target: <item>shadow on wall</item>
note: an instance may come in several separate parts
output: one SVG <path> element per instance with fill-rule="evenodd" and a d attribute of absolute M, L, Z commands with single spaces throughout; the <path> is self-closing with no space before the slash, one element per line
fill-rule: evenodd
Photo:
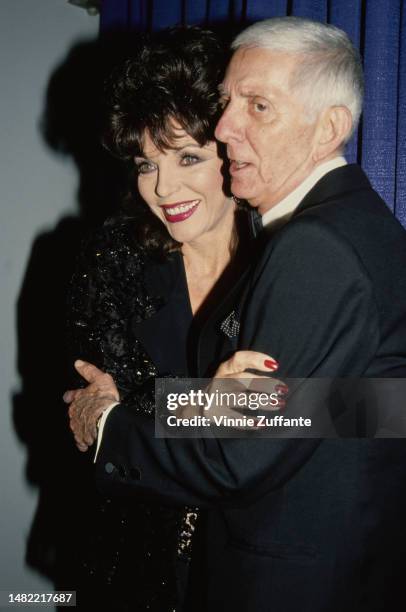
<path fill-rule="evenodd" d="M 136 51 L 143 35 L 118 32 L 93 41 L 76 44 L 50 77 L 40 128 L 45 142 L 55 153 L 72 157 L 79 172 L 78 213 L 60 220 L 53 230 L 40 235 L 34 241 L 18 302 L 18 367 L 23 390 L 14 397 L 14 425 L 19 438 L 27 447 L 26 477 L 29 484 L 39 490 L 38 504 L 27 541 L 26 558 L 27 565 L 52 581 L 58 590 L 76 590 L 80 596 L 78 608 L 82 610 L 101 609 L 118 609 L 116 596 L 113 607 L 108 605 L 109 592 L 96 576 L 91 576 L 94 559 L 90 559 L 88 551 L 98 551 L 105 541 L 95 541 L 101 531 L 97 521 L 109 524 L 109 505 L 101 501 L 94 488 L 90 453 L 81 454 L 76 448 L 68 426 L 67 407 L 62 401 L 62 393 L 72 385 L 77 386 L 68 352 L 66 335 L 67 291 L 82 240 L 107 217 L 117 210 L 128 188 L 127 171 L 121 161 L 113 159 L 101 146 L 99 140 L 102 123 L 102 98 L 103 82 L 114 66 Z M 116 561 L 106 553 L 106 568 L 102 567 L 101 574 L 109 583 L 109 574 Z M 219 23 L 218 32 L 229 39 L 235 32 Z M 95 509 L 101 506 L 108 518 L 95 516 Z M 133 605 L 125 603 L 120 610 L 131 610 Z"/>
<path fill-rule="evenodd" d="M 90 454 L 81 454 L 76 450 L 68 425 L 66 408 L 61 399 L 73 371 L 67 355 L 66 338 L 66 296 L 68 284 L 74 269 L 76 255 L 84 236 L 117 208 L 126 185 L 125 170 L 121 162 L 112 158 L 98 142 L 102 119 L 101 97 L 104 79 L 114 66 L 136 46 L 139 36 L 120 33 L 98 40 L 76 44 L 50 77 L 44 111 L 40 126 L 45 142 L 54 152 L 73 157 L 79 173 L 78 215 L 63 218 L 53 230 L 40 235 L 34 241 L 18 302 L 18 367 L 23 390 L 14 397 L 14 425 L 20 440 L 27 446 L 27 461 L 26 476 L 28 483 L 37 488 L 39 493 L 38 505 L 27 543 L 26 564 L 54 582 L 56 589 L 76 589 L 78 585 L 78 559 L 82 558 L 81 545 L 85 546 L 90 510 L 93 506 L 90 501 L 94 494 L 91 473 Z"/>

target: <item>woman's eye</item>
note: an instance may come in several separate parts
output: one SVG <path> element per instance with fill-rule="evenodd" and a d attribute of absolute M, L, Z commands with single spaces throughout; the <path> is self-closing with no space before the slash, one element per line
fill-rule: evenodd
<path fill-rule="evenodd" d="M 183 154 L 181 157 L 181 165 L 186 166 L 194 165 L 200 161 L 200 157 L 190 154 Z"/>
<path fill-rule="evenodd" d="M 146 161 L 138 161 L 140 162 L 136 162 L 136 167 L 138 175 L 139 174 L 148 174 L 155 171 L 155 166 L 153 163 Z"/>

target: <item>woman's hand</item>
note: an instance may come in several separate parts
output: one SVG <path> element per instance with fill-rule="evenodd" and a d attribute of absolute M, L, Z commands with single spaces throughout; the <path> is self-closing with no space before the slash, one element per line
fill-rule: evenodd
<path fill-rule="evenodd" d="M 221 363 L 214 376 L 214 378 L 258 378 L 261 376 L 245 371 L 249 369 L 269 374 L 278 370 L 279 365 L 277 361 L 269 355 L 255 351 L 247 350 L 245 351 L 238 351 L 226 361 Z"/>
<path fill-rule="evenodd" d="M 270 398 L 261 404 L 260 412 L 266 413 L 284 409 L 289 388 L 284 382 L 270 375 L 274 373 L 279 367 L 278 362 L 269 355 L 255 351 L 237 351 L 233 356 L 219 366 L 208 388 L 209 392 L 214 393 L 237 394 L 241 399 L 244 394 L 247 399 L 247 405 L 254 405 L 254 399 L 261 395 L 262 399 Z M 223 404 L 210 410 L 212 418 L 223 415 L 234 418 L 245 412 L 241 405 L 231 406 L 227 404 Z M 254 409 L 251 415 L 255 419 L 257 413 Z M 236 429 L 251 429 L 239 425 Z"/>
<path fill-rule="evenodd" d="M 93 443 L 97 437 L 97 422 L 105 410 L 113 403 L 120 401 L 119 393 L 112 377 L 92 364 L 79 360 L 74 363 L 76 371 L 89 383 L 84 389 L 67 390 L 63 397 L 64 401 L 69 404 L 70 427 L 73 433 L 77 447 L 80 451 L 85 452 Z"/>

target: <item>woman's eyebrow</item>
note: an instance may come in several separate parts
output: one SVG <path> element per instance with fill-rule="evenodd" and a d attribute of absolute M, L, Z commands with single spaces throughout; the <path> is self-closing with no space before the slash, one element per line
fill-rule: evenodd
<path fill-rule="evenodd" d="M 195 148 L 200 149 L 204 148 L 197 143 L 195 142 L 189 142 L 191 143 L 186 143 L 179 146 L 171 146 L 170 149 L 178 152 L 186 148 Z M 143 153 L 139 155 L 135 155 L 134 157 L 140 159 L 149 160 L 153 161 L 154 159 L 155 158 L 159 156 L 159 151 L 157 154 L 155 151 L 149 155 L 148 152 L 143 152 Z"/>
<path fill-rule="evenodd" d="M 180 151 L 186 148 L 188 148 L 192 147 L 200 149 L 202 148 L 198 143 L 192 142 L 191 143 L 187 143 L 177 147 L 175 146 L 174 146 L 170 148 L 176 151 Z"/>

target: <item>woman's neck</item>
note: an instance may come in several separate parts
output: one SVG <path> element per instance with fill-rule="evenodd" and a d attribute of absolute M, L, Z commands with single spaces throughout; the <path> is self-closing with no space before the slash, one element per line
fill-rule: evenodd
<path fill-rule="evenodd" d="M 206 233 L 195 241 L 183 244 L 181 249 L 184 258 L 185 268 L 188 274 L 202 278 L 211 278 L 215 281 L 221 274 L 230 261 L 232 255 L 233 245 L 235 238 L 235 227 L 234 210 L 231 214 L 227 214 L 215 228 L 211 231 Z"/>
<path fill-rule="evenodd" d="M 202 314 L 206 309 L 210 309 L 212 301 L 220 298 L 222 293 L 226 288 L 220 277 L 225 279 L 227 284 L 231 283 L 230 268 L 235 249 L 236 239 L 235 213 L 233 209 L 230 214 L 215 227 L 213 232 L 207 232 L 199 240 L 182 245 L 188 290 L 193 314 Z"/>

